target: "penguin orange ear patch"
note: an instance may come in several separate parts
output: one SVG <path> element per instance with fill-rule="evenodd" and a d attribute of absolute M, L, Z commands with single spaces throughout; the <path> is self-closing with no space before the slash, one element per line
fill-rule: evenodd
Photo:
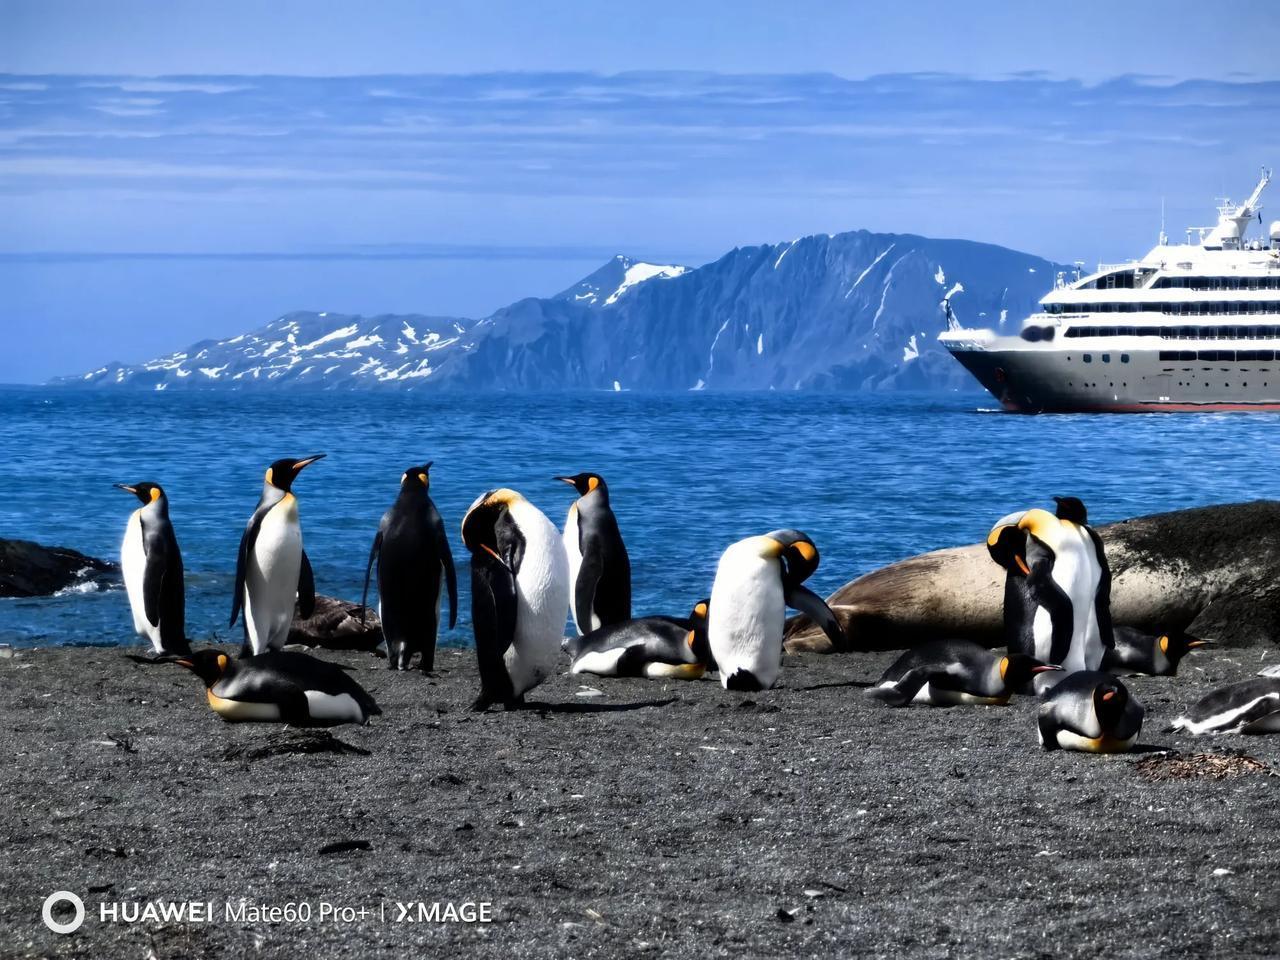
<path fill-rule="evenodd" d="M 150 498 L 151 502 L 157 501 L 161 495 L 161 491 L 159 487 L 152 487 L 150 494 Z"/>
<path fill-rule="evenodd" d="M 593 476 L 588 478 L 588 492 L 594 491 L 599 485 L 599 479 Z"/>
<path fill-rule="evenodd" d="M 695 614 L 700 617 L 706 617 L 708 610 L 707 604 L 701 602 L 696 605 L 694 610 Z"/>
<path fill-rule="evenodd" d="M 271 467 L 268 467 L 265 474 L 265 479 L 268 484 L 273 483 L 273 471 Z"/>
<path fill-rule="evenodd" d="M 1005 678 L 1009 664 L 1009 657 L 1004 657 L 1000 659 L 999 667 L 999 671 L 1002 682 Z"/>
<path fill-rule="evenodd" d="M 229 662 L 228 657 L 224 654 L 219 654 L 217 658 L 217 662 L 220 670 L 224 670 Z"/>
<path fill-rule="evenodd" d="M 694 631 L 689 631 L 687 638 L 687 643 L 690 649 L 694 649 L 695 639 L 696 635 Z"/>
<path fill-rule="evenodd" d="M 1167 653 L 1169 648 L 1169 639 L 1167 635 L 1160 636 L 1158 641 L 1160 649 L 1162 653 Z"/>
<path fill-rule="evenodd" d="M 428 482 L 428 477 L 426 473 L 418 473 L 418 479 L 426 486 Z"/>

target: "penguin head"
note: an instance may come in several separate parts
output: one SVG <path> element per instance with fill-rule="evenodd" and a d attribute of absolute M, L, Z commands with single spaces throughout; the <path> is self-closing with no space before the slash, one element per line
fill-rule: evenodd
<path fill-rule="evenodd" d="M 1180 631 L 1176 631 L 1160 635 L 1155 642 L 1156 648 L 1167 660 L 1170 666 L 1170 675 L 1176 674 L 1177 667 L 1180 661 L 1192 650 L 1212 645 L 1211 641 L 1200 639 Z"/>
<path fill-rule="evenodd" d="M 760 539 L 766 541 L 764 555 L 778 556 L 783 566 L 783 581 L 789 585 L 798 585 L 808 579 L 816 570 L 821 560 L 816 546 L 808 535 L 800 531 L 792 529 L 783 529 L 770 532 Z"/>
<path fill-rule="evenodd" d="M 556 476 L 555 479 L 573 486 L 580 497 L 597 490 L 602 490 L 607 496 L 607 487 L 603 478 L 599 474 L 584 472 L 569 476 Z"/>
<path fill-rule="evenodd" d="M 1015 653 L 1001 658 L 998 665 L 1001 679 L 1007 688 L 1017 690 L 1029 683 L 1035 675 L 1046 672 L 1063 670 L 1061 666 L 1046 663 L 1028 655 Z"/>
<path fill-rule="evenodd" d="M 1015 524 L 1002 523 L 993 528 L 987 539 L 988 551 L 993 560 L 1003 568 L 1011 573 L 1025 576 L 1030 572 L 1026 557 L 1027 534 Z"/>
<path fill-rule="evenodd" d="M 500 488 L 485 493 L 475 500 L 462 519 L 461 532 L 463 543 L 472 554 L 483 552 L 501 558 L 504 554 L 500 540 L 500 528 L 514 526 L 514 521 L 510 518 L 511 506 L 524 501 L 524 497 L 515 490 Z"/>
<path fill-rule="evenodd" d="M 1065 531 L 1062 525 L 1064 521 L 1045 510 L 1033 509 L 1025 512 L 1018 521 L 1018 529 L 1033 537 L 1051 551 L 1057 554 L 1064 541 Z"/>
<path fill-rule="evenodd" d="M 158 484 L 147 482 L 140 482 L 132 485 L 120 483 L 113 484 L 117 488 L 133 494 L 144 504 L 155 502 L 165 496 L 164 492 Z"/>
<path fill-rule="evenodd" d="M 1088 520 L 1086 507 L 1080 499 L 1072 496 L 1064 497 L 1056 496 L 1052 498 L 1057 505 L 1056 514 L 1057 519 L 1080 525 L 1087 524 Z"/>
<path fill-rule="evenodd" d="M 230 661 L 226 654 L 212 649 L 207 649 L 194 652 L 186 656 L 178 658 L 175 662 L 189 669 L 200 677 L 205 683 L 207 687 L 212 687 L 222 676 Z"/>
<path fill-rule="evenodd" d="M 1123 715 L 1129 699 L 1129 694 L 1125 685 L 1113 676 L 1099 681 L 1093 692 L 1093 702 L 1096 715 L 1104 732 L 1112 729 Z"/>
<path fill-rule="evenodd" d="M 415 487 L 419 486 L 424 490 L 429 490 L 430 483 L 429 472 L 433 462 L 429 461 L 424 464 L 407 468 L 402 477 L 402 487 Z"/>
<path fill-rule="evenodd" d="M 690 631 L 686 640 L 698 663 L 714 667 L 714 660 L 711 652 L 707 628 L 710 599 L 702 599 L 695 604 L 689 616 Z"/>
<path fill-rule="evenodd" d="M 325 457 L 324 453 L 300 459 L 286 458 L 275 461 L 267 469 L 265 475 L 266 484 L 285 492 L 290 492 L 292 484 L 302 470 L 309 465 Z"/>

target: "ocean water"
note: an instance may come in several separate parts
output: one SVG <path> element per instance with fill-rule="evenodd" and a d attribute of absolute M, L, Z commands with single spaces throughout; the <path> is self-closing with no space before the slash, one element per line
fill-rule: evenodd
<path fill-rule="evenodd" d="M 469 578 L 457 526 L 475 496 L 498 485 L 516 488 L 561 526 L 574 492 L 551 477 L 590 469 L 604 475 L 633 564 L 634 612 L 682 614 L 709 592 L 719 554 L 732 540 L 784 526 L 809 532 L 823 558 L 810 586 L 825 595 L 858 574 L 917 552 L 980 540 L 999 516 L 1071 493 L 1086 500 L 1094 524 L 1181 507 L 1279 496 L 1280 417 L 1265 414 L 1017 416 L 994 412 L 983 395 L 613 394 L 446 396 L 342 393 L 235 394 L 79 393 L 33 388 L 0 388 L 0 537 L 30 539 L 117 560 L 124 526 L 137 501 L 111 484 L 149 480 L 165 486 L 186 567 L 188 635 L 197 640 L 240 638 L 228 625 L 238 539 L 259 495 L 264 469 L 273 459 L 324 452 L 329 457 L 306 470 L 296 484 L 306 545 L 320 592 L 358 600 L 371 540 L 407 466 L 432 459 L 432 494 L 449 527 L 461 589 L 459 623 L 441 637 L 446 644 L 469 644 Z M 122 588 L 36 599 L 0 599 L 0 643 L 136 643 Z"/>

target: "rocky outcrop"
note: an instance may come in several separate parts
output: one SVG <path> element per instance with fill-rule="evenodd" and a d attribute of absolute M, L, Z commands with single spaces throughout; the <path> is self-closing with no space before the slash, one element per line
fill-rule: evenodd
<path fill-rule="evenodd" d="M 294 617 L 287 643 L 321 647 L 329 649 L 374 650 L 383 640 L 380 621 L 376 611 L 368 610 L 362 623 L 361 618 L 361 606 L 355 603 L 317 594 L 312 616 L 306 619 Z"/>
<path fill-rule="evenodd" d="M 1116 623 L 1156 631 L 1180 630 L 1230 646 L 1280 642 L 1280 501 L 1255 501 L 1155 514 L 1099 527 L 1113 575 L 1112 612 Z M 836 591 L 827 601 L 850 638 L 852 649 L 902 649 L 931 638 L 961 637 L 995 646 L 1001 639 L 1004 571 L 990 559 L 984 543 L 924 553 L 866 574 Z M 808 621 L 800 617 L 788 624 L 787 649 L 831 653 L 830 641 Z"/>
<path fill-rule="evenodd" d="M 22 597 L 47 596 L 81 583 L 104 583 L 116 581 L 118 575 L 118 565 L 89 556 L 65 547 L 47 547 L 31 541 L 0 539 L 0 597 Z"/>

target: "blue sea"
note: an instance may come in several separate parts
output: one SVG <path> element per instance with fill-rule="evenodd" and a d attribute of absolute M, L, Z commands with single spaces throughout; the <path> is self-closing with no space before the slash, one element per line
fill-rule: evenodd
<path fill-rule="evenodd" d="M 296 482 L 304 534 L 320 592 L 358 600 L 371 540 L 407 466 L 433 460 L 432 494 L 450 529 L 462 593 L 459 621 L 442 642 L 470 644 L 467 559 L 456 530 L 474 497 L 496 486 L 514 487 L 561 525 L 574 493 L 551 477 L 590 469 L 604 476 L 632 559 L 636 613 L 683 613 L 709 591 L 719 553 L 733 540 L 785 526 L 804 530 L 816 541 L 823 560 L 810 585 L 824 596 L 858 574 L 921 551 L 981 540 L 999 516 L 1070 493 L 1085 499 L 1094 523 L 1191 506 L 1277 496 L 1280 419 L 1268 414 L 1012 415 L 993 411 L 983 395 L 619 394 L 453 396 L 385 393 L 79 393 L 36 388 L 2 388 L 0 392 L 0 537 L 30 539 L 114 560 L 134 499 L 111 484 L 149 480 L 165 487 L 186 567 L 188 635 L 197 640 L 239 639 L 227 626 L 239 537 L 259 495 L 265 466 L 279 457 L 327 453 Z M 122 588 L 37 599 L 0 599 L 0 642 L 18 645 L 136 643 Z"/>

